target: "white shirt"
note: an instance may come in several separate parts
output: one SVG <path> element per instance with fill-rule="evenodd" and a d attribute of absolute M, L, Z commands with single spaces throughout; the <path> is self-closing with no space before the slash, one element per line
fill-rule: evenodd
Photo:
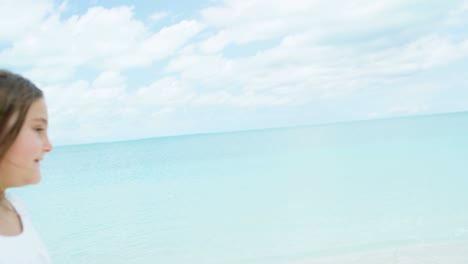
<path fill-rule="evenodd" d="M 14 236 L 4 236 L 0 235 L 0 264 L 50 264 L 51 262 L 48 252 L 34 228 L 31 222 L 26 208 L 22 202 L 14 195 L 6 193 L 6 197 L 14 207 L 21 219 L 23 229 L 21 234 Z"/>

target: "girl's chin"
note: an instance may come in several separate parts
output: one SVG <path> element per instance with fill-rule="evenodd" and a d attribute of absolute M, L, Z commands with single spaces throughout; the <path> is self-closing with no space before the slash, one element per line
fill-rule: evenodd
<path fill-rule="evenodd" d="M 34 176 L 32 184 L 36 184 L 40 182 L 42 178 L 40 172 L 37 172 L 36 176 L 35 174 Z"/>
<path fill-rule="evenodd" d="M 41 175 L 39 171 L 33 171 L 35 172 L 30 172 L 25 178 L 24 185 L 33 185 L 39 183 L 41 180 Z"/>

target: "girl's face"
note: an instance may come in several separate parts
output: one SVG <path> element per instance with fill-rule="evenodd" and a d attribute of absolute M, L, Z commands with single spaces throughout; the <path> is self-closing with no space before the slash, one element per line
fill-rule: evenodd
<path fill-rule="evenodd" d="M 4 157 L 0 162 L 0 189 L 5 189 L 9 187 L 16 187 L 37 183 L 41 180 L 40 169 L 40 162 L 44 157 L 45 153 L 51 151 L 52 147 L 47 134 L 47 123 L 48 117 L 46 105 L 43 99 L 37 99 L 31 106 L 28 112 L 24 123 L 17 138 L 6 153 Z"/>

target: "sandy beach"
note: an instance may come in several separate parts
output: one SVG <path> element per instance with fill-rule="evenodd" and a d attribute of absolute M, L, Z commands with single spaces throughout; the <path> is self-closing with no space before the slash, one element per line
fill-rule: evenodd
<path fill-rule="evenodd" d="M 312 259 L 290 262 L 287 264 L 464 264 L 468 263 L 468 242 L 458 242 L 456 243 L 450 243 L 426 245 L 408 246 L 382 250 L 376 250 L 349 254 L 338 256 L 321 257 Z"/>

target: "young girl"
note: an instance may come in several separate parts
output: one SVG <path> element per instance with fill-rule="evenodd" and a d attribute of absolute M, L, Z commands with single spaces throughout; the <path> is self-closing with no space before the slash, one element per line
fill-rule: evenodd
<path fill-rule="evenodd" d="M 47 129 L 48 114 L 41 90 L 28 80 L 19 75 L 0 69 L 0 264 L 9 263 L 22 264 L 51 263 L 48 253 L 31 223 L 26 208 L 17 197 L 7 192 L 7 188 L 18 187 L 37 183 L 41 180 L 40 163 L 46 153 L 53 149 L 48 138 Z"/>

